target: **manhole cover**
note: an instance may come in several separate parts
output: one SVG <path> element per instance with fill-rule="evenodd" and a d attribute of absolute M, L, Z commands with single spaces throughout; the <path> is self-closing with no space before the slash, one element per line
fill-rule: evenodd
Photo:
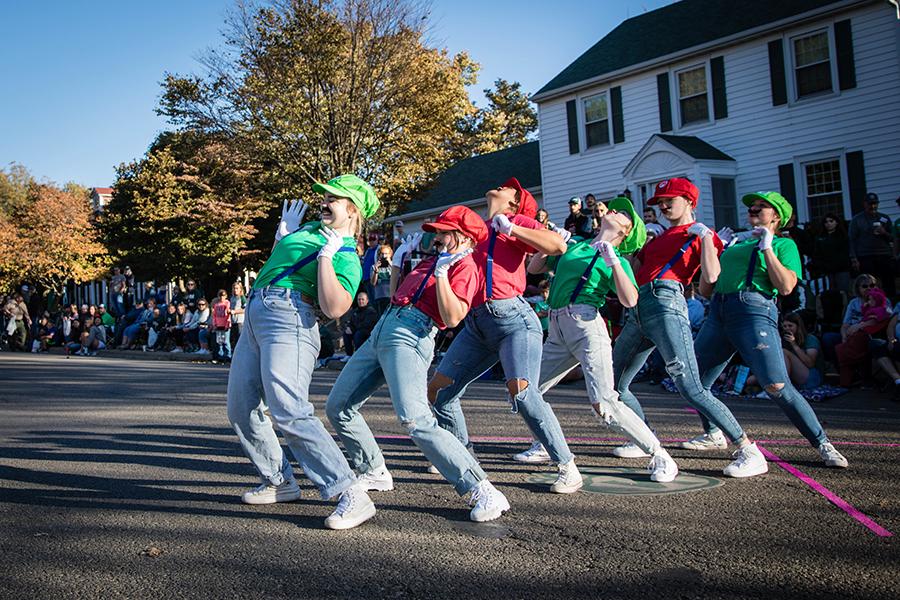
<path fill-rule="evenodd" d="M 674 482 L 660 483 L 651 481 L 647 470 L 612 467 L 578 467 L 584 479 L 583 491 L 593 493 L 617 495 L 657 495 L 690 492 L 722 486 L 724 481 L 714 478 L 680 471 Z M 529 476 L 528 481 L 534 483 L 551 484 L 556 480 L 557 473 L 546 472 Z"/>

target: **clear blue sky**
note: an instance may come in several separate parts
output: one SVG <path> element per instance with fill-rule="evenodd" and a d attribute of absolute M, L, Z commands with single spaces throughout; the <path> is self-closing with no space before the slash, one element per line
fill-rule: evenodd
<path fill-rule="evenodd" d="M 142 156 L 157 133 L 167 128 L 165 121 L 154 113 L 160 91 L 159 83 L 167 71 L 182 74 L 201 71 L 196 58 L 206 48 L 220 45 L 225 16 L 234 0 L 158 0 L 154 2 L 116 2 L 105 0 L 54 0 L 47 2 L 4 2 L 0 31 L 0 82 L 0 167 L 5 168 L 13 161 L 25 165 L 35 177 L 62 183 L 72 180 L 88 187 L 112 185 L 115 166 Z M 669 0 L 558 0 L 554 2 L 526 2 L 510 0 L 435 0 L 432 9 L 432 39 L 452 52 L 467 51 L 483 67 L 472 97 L 483 106 L 481 91 L 499 77 L 520 82 L 528 93 L 534 92 L 625 18 L 668 4 Z"/>

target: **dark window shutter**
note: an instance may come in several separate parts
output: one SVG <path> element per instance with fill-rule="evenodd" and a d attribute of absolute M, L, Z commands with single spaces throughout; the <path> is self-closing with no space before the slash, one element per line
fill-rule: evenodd
<path fill-rule="evenodd" d="M 863 155 L 863 151 L 846 152 L 846 161 L 848 177 L 848 188 L 850 196 L 851 210 L 851 214 L 855 214 L 863 210 L 863 201 L 867 192 L 867 188 Z"/>
<path fill-rule="evenodd" d="M 658 97 L 660 126 L 660 132 L 672 131 L 672 112 L 670 92 L 669 77 L 668 73 L 662 73 L 657 76 Z"/>
<path fill-rule="evenodd" d="M 726 118 L 728 114 L 726 92 L 724 61 L 723 56 L 711 58 L 710 67 L 712 83 L 714 118 L 717 120 Z"/>
<path fill-rule="evenodd" d="M 624 120 L 622 100 L 622 91 L 620 85 L 610 89 L 610 97 L 612 117 L 613 135 L 613 143 L 621 143 L 625 141 L 624 126 Z"/>
<path fill-rule="evenodd" d="M 782 196 L 790 202 L 796 215 L 797 211 L 797 199 L 796 188 L 793 163 L 779 165 L 778 170 L 780 191 Z"/>
<path fill-rule="evenodd" d="M 855 68 L 851 24 L 850 20 L 837 21 L 834 25 L 834 30 L 839 86 L 841 90 L 851 89 L 857 87 Z"/>
<path fill-rule="evenodd" d="M 783 42 L 779 39 L 768 43 L 770 77 L 772 97 L 772 102 L 774 106 L 783 105 L 787 103 L 787 92 L 785 74 L 784 55 Z"/>
<path fill-rule="evenodd" d="M 577 113 L 576 100 L 571 100 L 566 103 L 567 122 L 568 132 L 569 150 L 570 154 L 577 154 L 580 150 Z"/>

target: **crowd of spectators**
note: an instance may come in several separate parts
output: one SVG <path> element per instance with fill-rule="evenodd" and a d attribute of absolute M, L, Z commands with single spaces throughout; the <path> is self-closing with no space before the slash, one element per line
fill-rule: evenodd
<path fill-rule="evenodd" d="M 40 302 L 29 304 L 27 296 L 31 290 L 29 285 L 22 285 L 19 291 L 2 299 L 2 310 L 0 343 L 4 349 L 23 352 L 47 352 L 53 346 L 63 348 L 68 355 L 93 356 L 108 348 L 149 352 L 191 353 L 227 363 L 243 327 L 246 294 L 242 283 L 234 282 L 230 296 L 226 290 L 219 290 L 213 299 L 208 299 L 195 280 L 180 281 L 176 294 L 169 300 L 166 286 L 148 284 L 144 299 L 137 302 L 134 277 L 129 267 L 112 269 L 109 285 L 109 304 L 66 304 L 57 310 L 42 307 Z"/>

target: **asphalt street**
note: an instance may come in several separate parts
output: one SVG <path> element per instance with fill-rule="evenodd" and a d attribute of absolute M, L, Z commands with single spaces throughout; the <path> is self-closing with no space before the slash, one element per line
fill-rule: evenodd
<path fill-rule="evenodd" d="M 699 453 L 678 449 L 674 442 L 697 435 L 700 421 L 679 397 L 644 383 L 636 389 L 652 424 L 680 466 L 685 486 L 650 485 L 643 460 L 621 460 L 609 453 L 622 439 L 590 418 L 582 383 L 563 385 L 548 394 L 589 484 L 610 493 L 550 494 L 553 467 L 515 464 L 509 456 L 527 447 L 528 432 L 521 417 L 509 413 L 502 384 L 488 381 L 471 386 L 463 405 L 479 457 L 490 478 L 509 498 L 513 510 L 491 524 L 470 523 L 466 504 L 440 476 L 427 474 L 425 461 L 394 416 L 384 388 L 362 409 L 384 450 L 397 487 L 392 492 L 371 492 L 379 513 L 354 531 L 335 532 L 322 526 L 334 503 L 321 500 L 297 468 L 304 494 L 298 502 L 258 507 L 240 504 L 240 493 L 258 484 L 252 468 L 243 457 L 225 414 L 226 367 L 220 365 L 3 353 L 0 357 L 0 598 L 268 598 L 897 598 L 900 587 L 900 499 L 900 406 L 879 393 L 858 391 L 814 407 L 830 436 L 851 463 L 848 470 L 827 469 L 778 408 L 768 400 L 727 399 L 738 420 L 772 457 L 769 474 L 743 481 L 721 477 L 729 451 Z M 336 372 L 318 371 L 310 393 L 320 415 Z"/>

